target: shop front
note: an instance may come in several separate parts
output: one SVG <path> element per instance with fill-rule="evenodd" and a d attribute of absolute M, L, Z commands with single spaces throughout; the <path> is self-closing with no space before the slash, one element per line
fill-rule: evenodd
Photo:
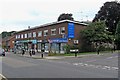
<path fill-rule="evenodd" d="M 37 40 L 18 40 L 20 41 L 16 41 L 15 46 L 16 49 L 20 49 L 20 50 L 24 49 L 27 50 L 32 49 L 36 49 Z"/>
<path fill-rule="evenodd" d="M 61 38 L 54 38 L 56 39 L 42 40 L 38 40 L 37 45 L 38 52 L 42 52 L 51 53 L 64 53 L 65 52 L 64 47 L 67 43 L 69 41 L 67 39 Z"/>
<path fill-rule="evenodd" d="M 68 39 L 66 38 L 54 38 L 56 39 L 51 39 L 49 40 L 50 46 L 50 51 L 53 53 L 64 53 L 65 52 L 64 47 L 67 43 L 68 41 Z"/>
<path fill-rule="evenodd" d="M 38 52 L 44 52 L 48 53 L 49 51 L 49 44 L 48 40 L 38 40 L 37 43 L 37 48 Z"/>

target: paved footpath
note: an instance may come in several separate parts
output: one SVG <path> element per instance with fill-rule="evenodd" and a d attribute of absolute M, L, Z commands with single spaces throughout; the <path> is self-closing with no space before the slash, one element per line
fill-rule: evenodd
<path fill-rule="evenodd" d="M 2 56 L 0 56 L 0 80 L 7 80 L 5 76 L 2 75 Z"/>
<path fill-rule="evenodd" d="M 49 56 L 46 54 L 43 55 L 43 58 L 41 57 L 41 53 L 36 53 L 36 54 L 31 56 L 28 54 L 23 55 L 19 54 L 17 54 L 17 55 L 29 58 L 37 59 L 57 59 L 70 58 L 74 58 L 76 56 Z M 90 56 L 97 55 L 95 54 L 90 54 L 86 55 L 79 55 L 78 57 Z"/>
<path fill-rule="evenodd" d="M 30 56 L 29 53 L 27 53 L 23 55 L 19 54 L 15 54 L 21 56 L 23 56 L 28 58 L 39 59 L 59 59 L 70 58 L 74 58 L 76 56 L 47 56 L 49 55 L 45 53 L 44 55 L 43 53 L 43 58 L 41 57 L 41 53 L 37 53 L 34 55 Z M 79 55 L 77 56 L 78 58 L 83 57 L 96 56 L 101 56 L 107 54 L 106 52 L 105 54 L 103 53 L 98 55 L 96 54 L 84 54 L 86 55 L 82 54 L 84 55 Z M 109 54 L 109 53 L 108 52 L 108 54 Z"/>

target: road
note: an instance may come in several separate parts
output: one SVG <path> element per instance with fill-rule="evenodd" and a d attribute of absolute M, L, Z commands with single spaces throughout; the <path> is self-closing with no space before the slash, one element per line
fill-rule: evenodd
<path fill-rule="evenodd" d="M 75 57 L 71 58 L 53 59 L 35 59 L 28 57 L 30 58 L 23 56 L 19 56 L 15 54 L 11 53 L 7 53 L 6 55 L 7 56 L 2 58 L 2 73 L 5 77 L 10 78 L 118 78 L 118 54 L 116 53 L 113 54 L 109 53 L 101 55 L 81 56 L 83 57 L 73 58 Z"/>

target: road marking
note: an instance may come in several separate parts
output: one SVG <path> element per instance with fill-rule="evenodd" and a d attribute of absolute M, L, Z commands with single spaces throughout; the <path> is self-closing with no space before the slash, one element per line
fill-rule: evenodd
<path fill-rule="evenodd" d="M 104 66 L 100 65 L 96 65 L 83 63 L 72 63 L 73 65 L 78 66 L 82 66 L 89 67 L 102 69 L 113 70 L 118 70 L 118 67 L 114 67 L 106 66 L 107 65 Z"/>
<path fill-rule="evenodd" d="M 112 69 L 118 70 L 120 68 L 116 67 L 112 67 Z"/>
<path fill-rule="evenodd" d="M 73 65 L 78 65 L 78 63 L 73 63 Z"/>
<path fill-rule="evenodd" d="M 7 78 L 1 74 L 0 75 L 0 80 L 2 80 L 4 78 L 6 80 L 7 80 Z"/>
<path fill-rule="evenodd" d="M 119 56 L 115 56 L 113 57 L 109 57 L 105 59 L 108 59 L 117 58 Z"/>

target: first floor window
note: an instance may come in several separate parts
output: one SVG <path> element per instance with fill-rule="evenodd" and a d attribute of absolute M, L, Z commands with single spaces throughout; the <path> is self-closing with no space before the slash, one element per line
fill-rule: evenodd
<path fill-rule="evenodd" d="M 42 31 L 39 31 L 38 33 L 38 37 L 41 37 L 42 35 Z"/>
<path fill-rule="evenodd" d="M 44 36 L 47 36 L 48 34 L 48 30 L 44 30 Z"/>
<path fill-rule="evenodd" d="M 65 27 L 61 27 L 60 29 L 59 27 L 59 34 L 65 34 Z"/>
<path fill-rule="evenodd" d="M 18 37 L 18 35 L 16 35 L 16 40 Z"/>
<path fill-rule="evenodd" d="M 23 38 L 23 34 L 21 34 L 21 38 Z"/>
<path fill-rule="evenodd" d="M 51 29 L 51 35 L 56 35 L 56 29 Z"/>
<path fill-rule="evenodd" d="M 25 38 L 27 38 L 27 34 L 25 34 Z"/>
<path fill-rule="evenodd" d="M 20 38 L 20 35 L 18 35 L 18 38 Z"/>
<path fill-rule="evenodd" d="M 36 32 L 33 32 L 33 37 L 36 37 Z"/>
<path fill-rule="evenodd" d="M 28 35 L 29 38 L 33 36 L 32 35 L 30 32 Z"/>

